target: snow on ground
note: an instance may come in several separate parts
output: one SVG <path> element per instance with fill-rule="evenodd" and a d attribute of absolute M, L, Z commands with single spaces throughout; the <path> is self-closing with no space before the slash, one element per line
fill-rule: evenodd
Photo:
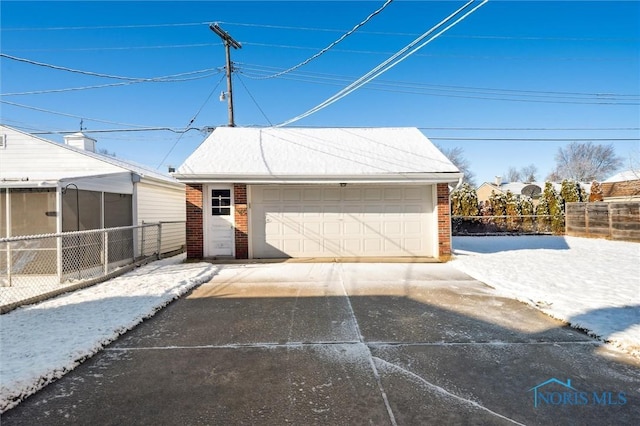
<path fill-rule="evenodd" d="M 198 284 L 209 281 L 218 270 L 214 265 L 207 263 L 183 263 L 185 254 L 151 263 L 114 279 L 33 305 L 22 307 L 0 317 L 0 413 L 16 405 L 23 399 L 73 369 L 85 359 L 93 355 L 110 342 Z"/>
<path fill-rule="evenodd" d="M 503 237 L 453 237 L 454 258 L 451 265 L 497 289 L 499 293 L 532 304 L 546 313 L 614 344 L 635 355 L 640 357 L 640 244 L 636 243 L 566 237 L 540 236 L 507 236 Z M 37 304 L 20 308 L 0 316 L 0 412 L 4 412 L 52 381 L 60 377 L 125 332 L 198 284 L 209 281 L 219 269 L 207 263 L 183 263 L 184 255 L 149 264 L 114 279 Z"/>
<path fill-rule="evenodd" d="M 640 243 L 571 237 L 549 236 L 485 236 L 481 237 L 453 237 L 454 259 L 451 264 L 461 271 L 493 287 L 506 296 L 531 304 L 552 317 L 568 322 L 573 327 L 585 330 L 591 335 L 616 346 L 636 356 L 640 356 Z"/>

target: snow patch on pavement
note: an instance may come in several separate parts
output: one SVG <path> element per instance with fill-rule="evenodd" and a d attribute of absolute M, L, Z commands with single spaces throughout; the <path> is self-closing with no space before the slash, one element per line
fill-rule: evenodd
<path fill-rule="evenodd" d="M 218 267 L 207 263 L 184 263 L 184 254 L 151 263 L 114 279 L 36 304 L 19 308 L 0 317 L 0 413 L 12 408 L 25 398 L 62 376 L 127 331 L 197 285 L 209 281 L 216 273 Z"/>
<path fill-rule="evenodd" d="M 482 237 L 453 237 L 454 258 L 451 264 L 461 271 L 493 287 L 504 295 L 524 302 L 536 307 L 545 313 L 606 342 L 610 343 L 635 356 L 640 356 L 640 247 L 639 243 L 573 237 L 539 236 L 488 236 Z"/>

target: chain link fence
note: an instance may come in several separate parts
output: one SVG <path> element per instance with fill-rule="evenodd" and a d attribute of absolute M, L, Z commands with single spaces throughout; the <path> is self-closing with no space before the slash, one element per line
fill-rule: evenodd
<path fill-rule="evenodd" d="M 162 253 L 163 223 L 141 225 L 54 234 L 0 238 L 0 314 L 23 304 L 31 303 L 104 280 L 125 272 L 138 263 L 160 258 Z"/>
<path fill-rule="evenodd" d="M 549 234 L 553 234 L 554 224 L 554 218 L 549 215 L 502 215 L 500 216 L 452 216 L 452 235 L 456 236 L 473 235 L 493 235 L 520 234 L 524 235 Z"/>

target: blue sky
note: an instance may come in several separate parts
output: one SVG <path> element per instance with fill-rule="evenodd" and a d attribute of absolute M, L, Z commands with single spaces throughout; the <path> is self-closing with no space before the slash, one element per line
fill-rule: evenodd
<path fill-rule="evenodd" d="M 223 70 L 226 55 L 219 37 L 207 28 L 214 21 L 243 45 L 230 53 L 237 69 L 233 81 L 236 126 L 275 126 L 316 106 L 390 57 L 465 3 L 461 1 L 427 2 L 396 0 L 342 42 L 304 66 L 276 78 L 264 78 L 287 69 L 318 53 L 383 5 L 386 1 L 328 2 L 273 1 L 115 2 L 1 1 L 1 53 L 30 62 L 0 57 L 1 123 L 32 132 L 79 130 L 81 117 L 88 134 L 98 139 L 98 146 L 123 158 L 166 170 L 168 165 L 179 166 L 206 136 L 195 129 L 181 135 L 170 131 L 119 132 L 100 133 L 96 130 L 160 127 L 184 129 L 195 116 L 192 128 L 227 125 L 227 104 L 217 99 L 226 86 Z M 516 167 L 536 164 L 541 180 L 553 169 L 555 152 L 573 140 L 613 145 L 626 164 L 639 168 L 640 86 L 640 2 L 522 2 L 492 0 L 416 53 L 353 93 L 290 126 L 341 127 L 416 126 L 441 147 L 461 147 L 479 184 Z M 32 62 L 116 77 L 151 78 L 206 70 L 210 71 L 172 77 L 172 81 L 139 83 L 88 89 L 92 86 L 128 82 L 132 80 L 101 77 L 36 65 Z M 61 142 L 61 135 L 43 135 Z"/>

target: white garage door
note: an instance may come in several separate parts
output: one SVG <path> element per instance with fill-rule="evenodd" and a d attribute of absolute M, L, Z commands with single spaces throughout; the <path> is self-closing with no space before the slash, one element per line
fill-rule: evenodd
<path fill-rule="evenodd" d="M 295 185 L 251 186 L 251 211 L 252 257 L 257 258 L 302 257 L 354 257 L 377 256 L 433 256 L 433 239 L 436 228 L 433 224 L 432 186 L 355 186 L 350 184 L 344 187 L 337 186 L 299 186 Z"/>

